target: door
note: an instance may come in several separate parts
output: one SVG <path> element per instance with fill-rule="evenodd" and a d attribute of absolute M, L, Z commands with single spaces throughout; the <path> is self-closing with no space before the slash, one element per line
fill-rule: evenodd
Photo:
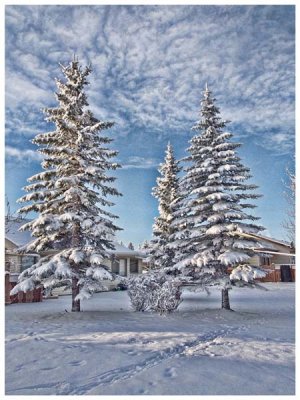
<path fill-rule="evenodd" d="M 289 265 L 282 265 L 280 266 L 281 276 L 281 281 L 284 282 L 292 282 L 292 277 L 290 267 Z"/>

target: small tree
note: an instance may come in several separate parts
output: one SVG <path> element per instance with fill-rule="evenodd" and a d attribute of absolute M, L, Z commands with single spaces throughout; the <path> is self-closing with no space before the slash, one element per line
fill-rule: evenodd
<path fill-rule="evenodd" d="M 138 311 L 152 310 L 161 314 L 174 311 L 179 305 L 181 301 L 181 291 L 180 287 L 182 282 L 169 273 L 170 268 L 174 263 L 174 249 L 169 246 L 172 234 L 171 224 L 173 220 L 173 214 L 172 203 L 178 198 L 178 179 L 177 175 L 180 170 L 178 163 L 174 158 L 173 149 L 169 142 L 166 151 L 165 162 L 160 165 L 159 171 L 161 176 L 157 178 L 157 185 L 153 190 L 153 195 L 159 200 L 159 215 L 155 220 L 153 227 L 153 234 L 154 238 L 144 248 L 148 255 L 148 260 L 152 272 L 130 280 L 128 293 L 130 297 L 133 308 Z"/>
<path fill-rule="evenodd" d="M 128 247 L 129 249 L 134 250 L 134 246 L 132 242 L 129 242 Z"/>
<path fill-rule="evenodd" d="M 13 219 L 13 216 L 11 212 L 10 203 L 8 199 L 7 195 L 5 195 L 6 202 L 6 206 L 5 223 L 5 233 L 8 233 L 10 228 L 9 226 L 9 222 Z"/>
<path fill-rule="evenodd" d="M 197 122 L 193 129 L 197 132 L 190 142 L 189 155 L 185 160 L 190 163 L 186 169 L 186 173 L 180 183 L 180 190 L 181 198 L 175 205 L 173 227 L 174 231 L 173 240 L 173 246 L 176 250 L 176 263 L 173 268 L 180 270 L 182 274 L 192 278 L 194 282 L 204 285 L 219 285 L 222 289 L 222 308 L 230 309 L 229 295 L 228 291 L 231 287 L 231 282 L 227 270 L 228 266 L 234 267 L 242 263 L 246 263 L 255 253 L 254 248 L 259 246 L 258 240 L 250 235 L 259 233 L 264 228 L 252 222 L 259 219 L 244 210 L 256 207 L 246 201 L 250 199 L 255 199 L 260 196 L 251 192 L 258 186 L 244 183 L 250 176 L 249 169 L 243 166 L 235 150 L 241 144 L 230 142 L 232 134 L 223 131 L 227 123 L 219 117 L 219 111 L 210 92 L 206 86 L 201 104 L 201 120 Z M 245 276 L 236 273 L 235 278 Z M 245 273 L 249 270 L 245 265 Z"/>
<path fill-rule="evenodd" d="M 115 249 L 112 240 L 117 229 L 112 221 L 116 216 L 106 210 L 114 204 L 106 198 L 110 195 L 117 196 L 121 194 L 109 184 L 116 179 L 107 175 L 107 171 L 116 169 L 119 165 L 109 160 L 118 153 L 105 147 L 112 141 L 101 132 L 113 126 L 113 122 L 104 122 L 96 119 L 91 111 L 87 109 L 88 103 L 84 89 L 88 84 L 87 78 L 92 69 L 88 66 L 83 70 L 75 58 L 69 65 L 61 67 L 66 81 L 56 80 L 58 90 L 56 94 L 57 107 L 44 109 L 46 120 L 54 124 L 56 128 L 50 132 L 37 135 L 32 142 L 40 146 L 39 152 L 45 157 L 42 163 L 43 171 L 29 178 L 30 184 L 24 188 L 29 193 L 21 198 L 19 202 L 32 202 L 20 209 L 21 214 L 33 211 L 39 214 L 37 218 L 23 226 L 21 230 L 30 230 L 35 238 L 24 250 L 39 252 L 54 250 L 55 254 L 42 257 L 39 262 L 23 272 L 19 278 L 19 282 L 12 291 L 12 294 L 22 291 L 32 290 L 36 286 L 42 286 L 46 289 L 64 285 L 72 288 L 72 311 L 80 311 L 80 300 L 91 296 L 93 292 L 103 287 L 103 280 L 113 278 L 104 265 L 103 260 L 109 258 L 108 250 Z"/>
<path fill-rule="evenodd" d="M 7 233 L 10 231 L 11 227 L 11 222 L 21 222 L 22 220 L 22 218 L 14 213 L 11 212 L 10 202 L 7 195 L 5 195 L 6 203 L 5 223 L 5 233 Z"/>
<path fill-rule="evenodd" d="M 154 237 L 150 242 L 148 253 L 149 255 L 149 261 L 152 268 L 162 268 L 171 267 L 174 263 L 174 250 L 170 245 L 173 231 L 172 227 L 173 215 L 172 203 L 178 198 L 178 174 L 180 171 L 179 162 L 175 160 L 173 148 L 169 142 L 168 144 L 164 163 L 160 165 L 159 171 L 161 176 L 157 178 L 157 186 L 153 190 L 152 195 L 158 199 L 159 205 L 159 216 L 155 218 L 155 222 L 153 226 L 153 235 Z"/>
<path fill-rule="evenodd" d="M 291 169 L 286 168 L 287 183 L 285 181 L 285 186 L 286 190 L 284 192 L 287 204 L 286 217 L 282 225 L 286 231 L 286 235 L 289 241 L 295 246 L 295 230 L 296 226 L 295 225 L 296 221 L 295 214 L 295 203 L 296 183 L 295 174 L 289 170 Z"/>

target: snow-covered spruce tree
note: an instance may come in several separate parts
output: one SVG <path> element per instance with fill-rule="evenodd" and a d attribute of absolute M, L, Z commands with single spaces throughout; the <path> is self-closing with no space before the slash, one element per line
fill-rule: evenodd
<path fill-rule="evenodd" d="M 178 195 L 178 174 L 180 170 L 178 163 L 175 159 L 172 146 L 169 143 L 166 150 L 165 162 L 160 165 L 159 171 L 161 176 L 157 178 L 157 185 L 153 190 L 153 195 L 159 200 L 159 215 L 155 220 L 153 227 L 153 238 L 146 249 L 148 255 L 147 260 L 150 265 L 150 272 L 139 277 L 130 279 L 128 285 L 128 292 L 133 308 L 137 311 L 143 311 L 148 310 L 162 313 L 174 311 L 181 302 L 181 296 L 180 281 L 170 275 L 165 273 L 166 269 L 170 270 L 174 262 L 174 249 L 169 247 L 172 231 L 171 224 L 173 219 L 172 212 L 171 203 L 177 199 Z"/>
<path fill-rule="evenodd" d="M 204 285 L 219 285 L 222 289 L 222 308 L 230 309 L 229 295 L 228 291 L 233 283 L 239 280 L 247 284 L 254 283 L 253 277 L 262 276 L 265 272 L 259 271 L 255 274 L 252 267 L 244 265 L 255 253 L 255 248 L 260 247 L 258 241 L 250 234 L 256 234 L 263 230 L 262 226 L 256 225 L 254 221 L 258 219 L 245 210 L 256 207 L 248 199 L 255 199 L 260 196 L 251 192 L 258 187 L 244 182 L 251 177 L 249 169 L 242 164 L 235 150 L 241 144 L 230 142 L 232 134 L 223 131 L 228 121 L 222 120 L 219 116 L 219 110 L 215 104 L 215 100 L 206 86 L 201 104 L 201 120 L 192 128 L 198 133 L 190 140 L 189 155 L 185 160 L 190 163 L 180 183 L 180 191 L 181 197 L 175 206 L 173 226 L 174 232 L 172 246 L 176 249 L 176 262 L 173 268 L 180 270 L 183 276 L 190 277 L 194 282 Z M 232 273 L 231 279 L 227 272 L 228 266 L 235 267 L 239 265 L 238 273 Z"/>
<path fill-rule="evenodd" d="M 21 230 L 30 230 L 36 239 L 25 248 L 27 252 L 53 252 L 41 258 L 38 262 L 20 275 L 19 282 L 11 292 L 15 294 L 19 291 L 27 291 L 39 286 L 49 289 L 60 286 L 72 287 L 72 311 L 80 311 L 80 300 L 91 296 L 93 292 L 103 287 L 103 280 L 113 278 L 104 266 L 103 261 L 109 257 L 108 250 L 114 248 L 112 240 L 117 228 L 112 221 L 116 216 L 106 210 L 114 204 L 107 199 L 108 195 L 116 196 L 121 194 L 109 184 L 116 179 L 108 176 L 106 171 L 116 169 L 119 165 L 109 160 L 118 154 L 105 146 L 113 140 L 101 134 L 103 130 L 113 126 L 113 122 L 103 122 L 95 118 L 91 111 L 87 109 L 88 103 L 84 89 L 88 83 L 87 78 L 91 71 L 90 66 L 83 69 L 75 58 L 68 66 L 61 66 L 65 81 L 56 80 L 57 89 L 56 98 L 58 102 L 57 107 L 45 109 L 46 121 L 55 124 L 55 130 L 35 136 L 33 142 L 40 147 L 38 151 L 45 157 L 42 166 L 45 171 L 37 174 L 27 180 L 31 183 L 23 189 L 30 193 L 19 199 L 19 202 L 32 202 L 20 209 L 21 213 L 35 212 L 39 214 L 37 218 L 22 226 Z"/>
<path fill-rule="evenodd" d="M 153 227 L 153 238 L 147 251 L 148 255 L 148 259 L 152 269 L 171 267 L 174 262 L 174 249 L 169 246 L 172 234 L 173 211 L 171 205 L 178 197 L 178 174 L 180 171 L 179 162 L 175 160 L 172 144 L 168 143 L 164 163 L 160 164 L 159 171 L 160 175 L 157 179 L 157 186 L 153 188 L 152 195 L 158 199 L 159 205 L 159 216 L 155 218 L 155 221 Z"/>

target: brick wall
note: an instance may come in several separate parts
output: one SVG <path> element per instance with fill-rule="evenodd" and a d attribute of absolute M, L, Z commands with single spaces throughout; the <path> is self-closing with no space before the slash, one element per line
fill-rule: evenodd
<path fill-rule="evenodd" d="M 22 303 L 37 302 L 41 302 L 42 300 L 42 288 L 36 289 L 32 291 L 26 292 L 27 293 L 21 292 L 17 293 L 16 295 L 10 296 L 10 293 L 11 289 L 17 284 L 14 282 L 9 282 L 9 274 L 5 274 L 5 304 Z"/>
<path fill-rule="evenodd" d="M 7 272 L 5 275 L 5 304 L 9 304 L 11 303 L 10 294 L 11 287 L 9 279 L 9 275 Z"/>

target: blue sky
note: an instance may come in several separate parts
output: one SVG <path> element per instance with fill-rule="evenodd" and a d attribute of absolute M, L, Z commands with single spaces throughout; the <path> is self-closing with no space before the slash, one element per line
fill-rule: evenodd
<path fill-rule="evenodd" d="M 283 182 L 286 166 L 293 168 L 294 158 L 295 116 L 294 108 L 295 86 L 295 23 L 294 6 L 203 6 L 43 6 L 6 6 L 6 191 L 13 210 L 17 210 L 16 199 L 21 196 L 28 177 L 40 170 L 40 158 L 30 141 L 37 133 L 50 131 L 53 127 L 45 123 L 41 108 L 54 105 L 55 77 L 61 77 L 58 63 L 68 63 L 75 52 L 83 64 L 92 62 L 93 70 L 87 92 L 91 109 L 99 119 L 116 121 L 116 126 L 107 132 L 114 140 L 112 147 L 119 150 L 118 160 L 124 165 L 117 173 L 117 185 L 124 197 L 116 199 L 115 213 L 120 216 L 119 224 L 124 230 L 118 237 L 125 242 L 139 243 L 151 237 L 153 219 L 157 214 L 157 202 L 151 195 L 151 188 L 155 185 L 158 164 L 163 161 L 165 148 L 169 140 L 173 145 L 177 159 L 183 157 L 193 133 L 190 129 L 199 116 L 199 104 L 206 81 L 215 95 L 222 117 L 231 121 L 227 128 L 243 146 L 238 150 L 243 162 L 249 167 L 263 197 L 257 201 L 256 215 L 262 217 L 261 222 L 266 228 L 266 234 L 282 240 L 286 237 L 281 225 L 286 207 Z"/>

